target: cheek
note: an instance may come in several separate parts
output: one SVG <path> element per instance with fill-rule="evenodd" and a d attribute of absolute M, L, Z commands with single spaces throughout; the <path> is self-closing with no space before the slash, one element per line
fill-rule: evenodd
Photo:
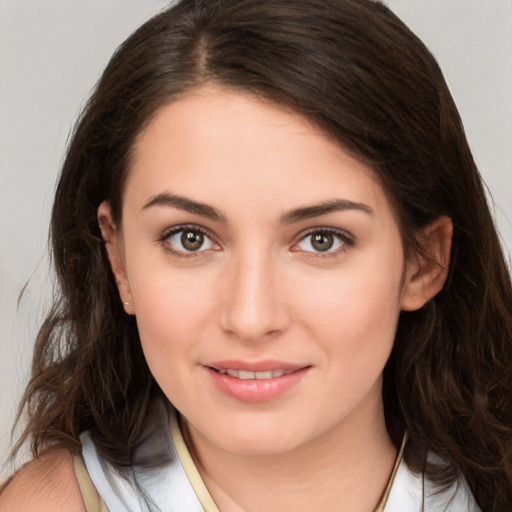
<path fill-rule="evenodd" d="M 396 264 L 389 260 L 389 265 L 378 260 L 374 263 L 361 260 L 360 264 L 339 272 L 338 276 L 332 276 L 320 286 L 309 286 L 313 293 L 298 295 L 303 301 L 300 309 L 309 313 L 305 316 L 308 328 L 314 333 L 316 339 L 322 340 L 330 357 L 340 365 L 348 365 L 353 368 L 366 369 L 373 364 L 379 366 L 385 363 L 393 346 L 400 309 L 402 268 L 399 257 Z"/>
<path fill-rule="evenodd" d="M 200 354 L 200 342 L 202 333 L 206 332 L 212 315 L 212 303 L 202 287 L 179 274 L 169 275 L 162 271 L 157 279 L 154 275 L 133 283 L 133 295 L 141 344 L 148 366 L 155 379 L 170 401 L 176 405 L 193 401 L 195 397 L 190 395 L 193 389 L 190 385 L 190 369 L 195 368 Z"/>
<path fill-rule="evenodd" d="M 150 367 L 172 360 L 172 356 L 186 353 L 186 357 L 194 358 L 193 348 L 201 333 L 205 328 L 205 324 L 211 321 L 215 305 L 209 292 L 212 287 L 208 273 L 199 271 L 193 272 L 172 268 L 163 257 L 163 262 L 154 262 L 150 265 L 134 266 L 129 270 L 130 284 L 141 341 Z"/>

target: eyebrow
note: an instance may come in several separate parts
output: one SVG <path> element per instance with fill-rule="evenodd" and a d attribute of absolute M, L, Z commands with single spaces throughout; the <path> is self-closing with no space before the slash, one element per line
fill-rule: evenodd
<path fill-rule="evenodd" d="M 173 194 L 166 193 L 162 193 L 151 197 L 144 205 L 142 209 L 147 209 L 156 206 L 173 207 L 191 213 L 219 222 L 226 223 L 226 217 L 220 212 L 213 207 L 209 205 L 189 199 L 185 197 Z"/>
<path fill-rule="evenodd" d="M 373 210 L 366 204 L 343 199 L 334 199 L 318 204 L 296 208 L 285 213 L 280 217 L 280 224 L 291 224 L 335 212 L 354 210 L 363 212 L 371 216 L 374 214 Z M 156 206 L 171 207 L 204 217 L 217 222 L 227 223 L 227 219 L 225 215 L 210 205 L 192 200 L 183 196 L 167 193 L 160 193 L 150 198 L 143 206 L 143 210 Z"/>
<path fill-rule="evenodd" d="M 373 210 L 367 205 L 363 203 L 355 202 L 343 199 L 334 199 L 315 205 L 302 207 L 289 211 L 282 215 L 280 220 L 281 224 L 290 224 L 324 215 L 335 212 L 354 210 L 360 211 L 372 216 L 374 215 Z"/>

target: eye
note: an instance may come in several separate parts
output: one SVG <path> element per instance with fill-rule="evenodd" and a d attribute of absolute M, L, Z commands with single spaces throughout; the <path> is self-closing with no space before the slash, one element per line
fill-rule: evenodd
<path fill-rule="evenodd" d="M 353 240 L 346 233 L 335 230 L 323 229 L 318 229 L 310 232 L 301 238 L 301 239 L 296 245 L 297 249 L 301 251 L 317 253 L 334 253 L 347 247 L 353 245 Z"/>
<path fill-rule="evenodd" d="M 198 227 L 190 226 L 176 226 L 164 234 L 160 239 L 160 241 L 165 243 L 168 249 L 173 252 L 179 254 L 199 253 L 211 249 L 219 249 L 218 245 L 206 234 L 206 232 Z"/>

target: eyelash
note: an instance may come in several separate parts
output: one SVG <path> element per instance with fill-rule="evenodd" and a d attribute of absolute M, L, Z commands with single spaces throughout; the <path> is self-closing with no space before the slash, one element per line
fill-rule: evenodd
<path fill-rule="evenodd" d="M 351 247 L 355 246 L 356 243 L 354 237 L 345 231 L 333 228 L 321 227 L 322 228 L 316 227 L 308 230 L 300 236 L 299 240 L 293 245 L 295 247 L 310 236 L 320 234 L 326 234 L 334 236 L 337 240 L 341 242 L 342 246 L 336 250 L 323 252 L 319 251 L 303 251 L 312 255 L 316 258 L 325 258 L 336 257 L 342 252 L 346 252 Z"/>
<path fill-rule="evenodd" d="M 302 251 L 310 257 L 321 258 L 328 258 L 337 256 L 340 252 L 344 252 L 349 248 L 355 245 L 355 241 L 354 237 L 345 231 L 333 228 L 321 227 L 309 228 L 306 232 L 301 234 L 299 240 L 293 244 L 292 251 L 299 253 L 300 249 L 294 249 L 309 236 L 326 234 L 334 236 L 338 241 L 342 243 L 341 247 L 332 251 L 328 250 L 324 252 L 318 251 Z M 187 231 L 199 233 L 216 245 L 218 245 L 210 233 L 199 225 L 186 224 L 171 227 L 167 229 L 158 237 L 157 242 L 162 244 L 166 250 L 176 257 L 181 258 L 195 258 L 206 250 L 191 251 L 187 252 L 174 249 L 169 242 L 170 237 L 179 233 Z"/>
<path fill-rule="evenodd" d="M 157 241 L 163 245 L 165 250 L 169 252 L 174 256 L 180 258 L 193 258 L 197 257 L 202 253 L 206 251 L 204 250 L 193 251 L 187 252 L 174 249 L 169 242 L 170 237 L 179 233 L 188 231 L 191 232 L 199 233 L 216 245 L 218 245 L 214 240 L 214 239 L 208 231 L 196 225 L 186 224 L 171 227 L 167 229 L 158 237 Z"/>

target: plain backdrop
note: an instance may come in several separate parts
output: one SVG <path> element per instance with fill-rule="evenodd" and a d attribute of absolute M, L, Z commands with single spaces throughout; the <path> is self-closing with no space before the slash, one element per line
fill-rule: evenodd
<path fill-rule="evenodd" d="M 140 23 L 169 3 L 161 0 L 0 0 L 0 477 L 8 475 L 12 467 L 2 465 L 10 449 L 10 430 L 14 419 L 16 405 L 27 379 L 35 333 L 47 307 L 52 285 L 48 270 L 47 233 L 54 186 L 70 129 L 76 116 L 113 51 Z M 387 4 L 420 36 L 439 60 L 458 106 L 477 162 L 493 198 L 495 214 L 507 251 L 512 247 L 512 173 L 512 0 L 387 0 Z M 18 297 L 23 286 L 25 291 L 18 305 Z"/>

